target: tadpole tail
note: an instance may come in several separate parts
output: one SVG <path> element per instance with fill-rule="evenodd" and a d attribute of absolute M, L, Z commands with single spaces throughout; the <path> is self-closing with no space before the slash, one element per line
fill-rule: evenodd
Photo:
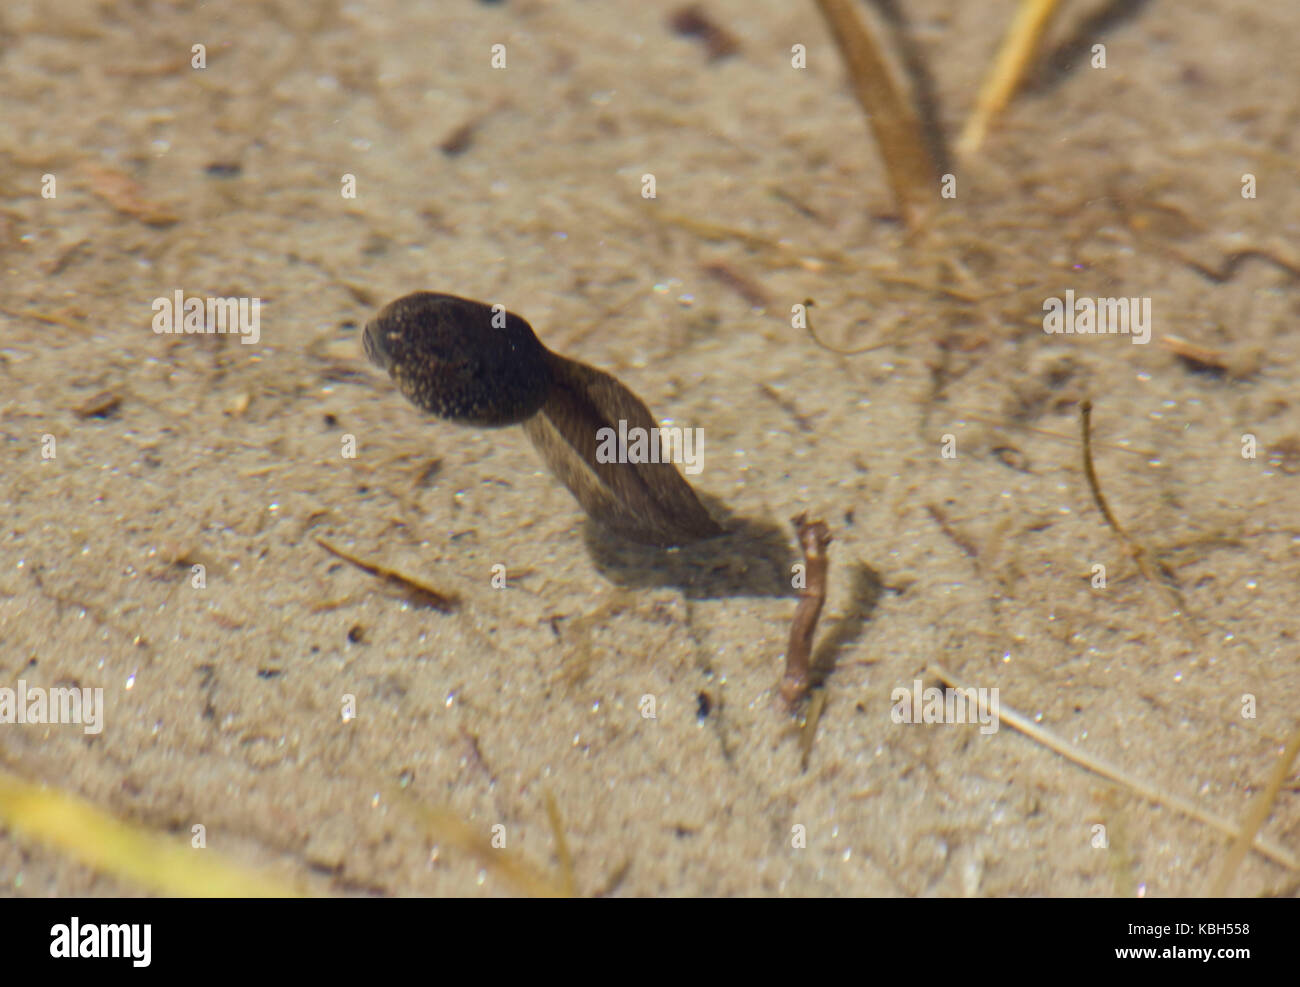
<path fill-rule="evenodd" d="M 524 430 L 556 477 L 568 488 L 590 516 L 620 536 L 637 543 L 663 547 L 682 545 L 723 534 L 723 530 L 713 519 L 672 462 L 604 461 L 620 436 L 638 428 L 659 440 L 659 427 L 645 403 L 614 377 L 597 369 L 547 351 L 554 386 L 539 412 L 524 423 Z"/>

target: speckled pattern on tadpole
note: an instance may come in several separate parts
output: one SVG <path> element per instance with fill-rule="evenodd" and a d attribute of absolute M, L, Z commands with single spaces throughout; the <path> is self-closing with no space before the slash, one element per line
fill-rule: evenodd
<path fill-rule="evenodd" d="M 368 359 L 389 373 L 407 399 L 422 410 L 457 423 L 492 427 L 520 424 L 555 476 L 568 487 L 588 514 L 619 535 L 639 543 L 667 547 L 720 535 L 723 530 L 709 515 L 688 483 L 670 463 L 603 463 L 596 460 L 597 434 L 602 427 L 617 430 L 619 421 L 648 430 L 659 427 L 645 403 L 612 375 L 547 350 L 523 318 L 473 300 L 445 294 L 418 291 L 389 303 L 365 327 L 363 342 Z"/>
<path fill-rule="evenodd" d="M 526 321 L 507 311 L 496 318 L 503 326 L 493 326 L 494 309 L 482 303 L 449 295 L 418 291 L 389 303 L 366 326 L 363 339 L 365 351 L 372 363 L 388 371 L 404 395 L 419 408 L 454 422 L 483 426 L 501 426 L 519 423 L 539 410 L 552 385 L 545 357 L 547 351 Z"/>

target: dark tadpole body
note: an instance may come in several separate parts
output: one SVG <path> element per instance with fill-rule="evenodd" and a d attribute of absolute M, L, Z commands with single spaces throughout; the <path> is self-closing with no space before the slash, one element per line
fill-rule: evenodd
<path fill-rule="evenodd" d="M 630 541 L 663 547 L 685 544 L 723 533 L 672 463 L 602 463 L 597 460 L 598 433 L 604 428 L 653 429 L 658 425 L 646 405 L 612 375 L 548 351 L 522 317 L 476 301 L 439 293 L 417 292 L 391 302 L 364 328 L 363 345 L 369 360 L 389 373 L 407 399 L 422 410 L 456 423 L 492 427 L 520 424 L 556 477 L 566 485 L 589 515 Z"/>
<path fill-rule="evenodd" d="M 553 386 L 546 359 L 548 353 L 526 321 L 515 315 L 468 299 L 420 291 L 389 303 L 364 329 L 364 349 L 373 364 L 388 371 L 404 395 L 418 407 L 441 418 L 469 425 L 500 426 L 520 423 L 538 412 Z"/>

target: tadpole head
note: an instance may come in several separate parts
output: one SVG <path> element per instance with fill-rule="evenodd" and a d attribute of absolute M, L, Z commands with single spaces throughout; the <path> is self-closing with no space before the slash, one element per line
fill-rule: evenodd
<path fill-rule="evenodd" d="M 500 426 L 520 423 L 537 413 L 553 387 L 547 351 L 526 321 L 502 308 L 451 295 L 419 291 L 390 302 L 365 327 L 362 344 L 369 361 L 388 372 L 408 400 L 425 411 L 451 421 L 484 426 Z"/>

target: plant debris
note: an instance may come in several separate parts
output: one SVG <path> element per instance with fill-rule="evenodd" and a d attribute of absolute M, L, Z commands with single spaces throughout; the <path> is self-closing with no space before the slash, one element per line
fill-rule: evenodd
<path fill-rule="evenodd" d="M 800 590 L 800 599 L 794 615 L 786 657 L 786 670 L 780 685 L 780 693 L 787 706 L 792 708 L 808 693 L 813 637 L 825 601 L 829 563 L 826 551 L 832 539 L 828 527 L 823 520 L 809 521 L 805 512 L 792 520 L 805 561 L 804 585 Z"/>
<path fill-rule="evenodd" d="M 677 9 L 669 18 L 669 25 L 674 32 L 682 36 L 698 38 L 705 46 L 710 61 L 716 61 L 730 56 L 739 52 L 740 46 L 736 37 L 718 24 L 708 15 L 700 5 L 689 5 Z"/>
<path fill-rule="evenodd" d="M 459 605 L 459 599 L 453 594 L 444 593 L 419 580 L 376 563 L 369 563 L 345 552 L 317 537 L 316 542 L 328 552 L 369 574 L 380 578 L 400 588 L 407 597 L 413 603 L 449 614 L 455 611 Z"/>

